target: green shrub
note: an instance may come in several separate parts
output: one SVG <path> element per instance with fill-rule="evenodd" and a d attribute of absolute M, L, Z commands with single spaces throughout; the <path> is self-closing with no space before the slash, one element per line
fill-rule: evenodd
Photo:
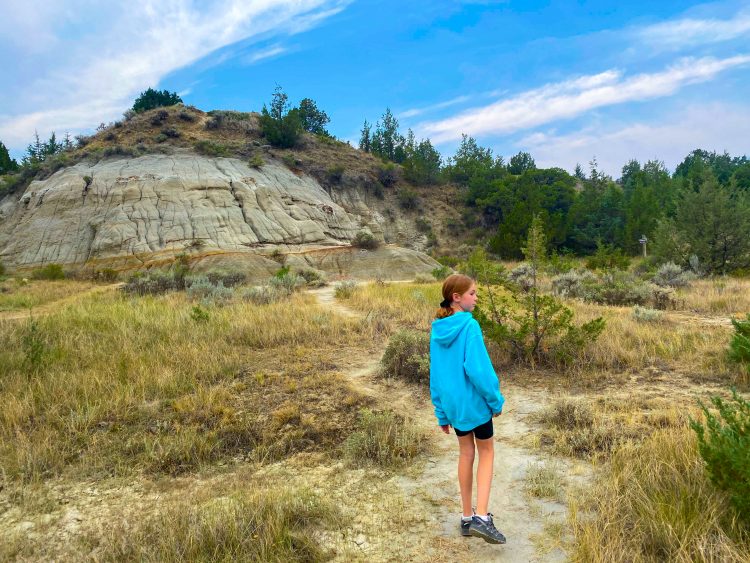
<path fill-rule="evenodd" d="M 565 368 L 585 360 L 584 349 L 599 337 L 605 326 L 605 321 L 600 317 L 581 325 L 575 325 L 573 321 L 574 313 L 553 296 L 541 293 L 539 285 L 539 272 L 546 259 L 546 242 L 541 219 L 538 215 L 533 218 L 523 250 L 529 270 L 523 274 L 528 280 L 528 288 L 523 291 L 517 283 L 504 283 L 508 291 L 500 292 L 491 284 L 486 287 L 488 297 L 475 310 L 475 316 L 485 332 L 486 337 L 508 348 L 513 357 L 530 364 L 545 363 Z M 492 271 L 492 266 L 480 253 L 470 257 L 479 273 Z M 477 277 L 480 281 L 488 276 L 483 274 Z M 495 283 L 502 283 L 502 277 Z"/>
<path fill-rule="evenodd" d="M 3 263 L 1 261 L 0 264 L 0 276 L 4 276 L 6 272 L 6 269 Z"/>
<path fill-rule="evenodd" d="M 688 286 L 690 282 L 694 280 L 696 276 L 691 272 L 683 271 L 681 267 L 671 262 L 667 262 L 659 267 L 651 281 L 658 286 L 675 288 Z"/>
<path fill-rule="evenodd" d="M 334 165 L 327 168 L 326 173 L 329 181 L 336 183 L 340 182 L 343 176 L 345 169 L 343 165 Z"/>
<path fill-rule="evenodd" d="M 308 287 L 322 287 L 327 285 L 326 278 L 324 273 L 314 269 L 310 268 L 305 268 L 300 271 L 299 274 L 305 281 Z"/>
<path fill-rule="evenodd" d="M 124 285 L 122 290 L 128 293 L 141 296 L 148 295 L 157 295 L 165 293 L 169 291 L 184 289 L 184 281 L 176 279 L 172 273 L 168 273 L 157 271 L 146 273 L 138 272 L 130 276 Z"/>
<path fill-rule="evenodd" d="M 352 246 L 359 248 L 371 250 L 377 249 L 380 244 L 378 240 L 368 231 L 359 231 L 352 240 Z"/>
<path fill-rule="evenodd" d="M 426 438 L 411 421 L 405 420 L 402 416 L 389 411 L 373 412 L 368 409 L 363 409 L 360 414 L 356 429 L 346 440 L 343 446 L 345 457 L 349 463 L 355 466 L 363 466 L 369 464 L 375 464 L 387 469 L 400 467 L 408 463 L 425 450 Z"/>
<path fill-rule="evenodd" d="M 198 299 L 205 304 L 222 304 L 231 300 L 233 296 L 233 290 L 224 286 L 221 280 L 214 284 L 204 274 L 186 279 L 187 293 L 191 299 Z"/>
<path fill-rule="evenodd" d="M 269 285 L 289 295 L 290 295 L 305 283 L 304 279 L 296 274 L 290 272 L 285 268 L 283 268 L 279 271 L 287 270 L 286 272 L 280 275 L 277 273 L 274 277 L 269 280 Z"/>
<path fill-rule="evenodd" d="M 564 254 L 558 254 L 557 251 L 553 251 L 548 258 L 545 269 L 549 273 L 552 275 L 557 275 L 569 272 L 575 268 L 576 262 L 570 255 Z"/>
<path fill-rule="evenodd" d="M 711 398 L 711 402 L 718 411 L 718 416 L 709 411 L 707 407 L 701 403 L 706 422 L 706 426 L 695 420 L 691 420 L 691 426 L 697 435 L 699 451 L 706 464 L 711 481 L 720 489 L 726 492 L 741 518 L 750 526 L 750 403 L 733 390 L 732 395 L 732 402 L 726 402 L 716 395 Z"/>
<path fill-rule="evenodd" d="M 297 158 L 291 153 L 287 153 L 282 156 L 282 160 L 289 169 L 293 170 L 297 170 L 299 167 L 299 162 Z"/>
<path fill-rule="evenodd" d="M 59 264 L 51 263 L 32 271 L 31 278 L 38 280 L 60 280 L 65 278 L 65 274 L 61 265 Z"/>
<path fill-rule="evenodd" d="M 195 143 L 194 147 L 197 152 L 204 155 L 217 157 L 229 155 L 229 149 L 226 145 L 216 142 L 208 140 L 202 140 Z"/>
<path fill-rule="evenodd" d="M 168 119 L 169 113 L 165 110 L 160 110 L 154 114 L 151 119 L 150 122 L 152 126 L 160 126 L 164 121 Z"/>
<path fill-rule="evenodd" d="M 638 306 L 635 306 L 633 310 L 632 315 L 635 320 L 639 322 L 644 322 L 648 323 L 660 321 L 662 317 L 662 313 L 657 310 L 646 308 Z"/>
<path fill-rule="evenodd" d="M 162 134 L 169 138 L 178 138 L 182 135 L 181 134 L 178 130 L 172 127 L 168 127 L 161 130 Z"/>
<path fill-rule="evenodd" d="M 403 379 L 410 382 L 429 386 L 429 350 L 430 340 L 428 334 L 411 330 L 402 330 L 392 335 L 381 359 L 381 374 L 385 377 Z"/>
<path fill-rule="evenodd" d="M 419 205 L 419 198 L 417 193 L 413 189 L 406 187 L 404 187 L 398 190 L 397 196 L 399 204 L 403 209 L 412 210 L 417 209 Z"/>
<path fill-rule="evenodd" d="M 528 291 L 534 286 L 533 267 L 529 264 L 524 262 L 509 272 L 507 276 L 508 280 L 517 285 L 524 292 Z"/>
<path fill-rule="evenodd" d="M 378 180 L 382 186 L 386 187 L 390 187 L 396 183 L 398 179 L 398 174 L 396 166 L 392 163 L 387 163 L 379 168 L 377 172 Z"/>
<path fill-rule="evenodd" d="M 731 319 L 735 331 L 730 342 L 729 359 L 742 365 L 746 368 L 748 374 L 750 374 L 750 314 L 748 314 L 746 321 Z"/>
<path fill-rule="evenodd" d="M 265 163 L 263 159 L 260 154 L 257 153 L 253 154 L 253 155 L 248 162 L 248 165 L 252 168 L 258 169 L 262 167 Z"/>
<path fill-rule="evenodd" d="M 187 122 L 195 122 L 196 120 L 196 116 L 191 113 L 190 112 L 185 110 L 181 110 L 178 115 L 179 119 L 180 119 Z"/>
<path fill-rule="evenodd" d="M 289 293 L 286 291 L 270 285 L 263 285 L 263 286 L 247 288 L 241 295 L 242 298 L 256 305 L 266 305 L 278 302 L 289 297 Z"/>
<path fill-rule="evenodd" d="M 246 275 L 242 272 L 236 272 L 210 271 L 206 273 L 206 275 L 210 282 L 216 286 L 220 281 L 225 287 L 230 288 L 240 285 L 246 281 Z"/>
<path fill-rule="evenodd" d="M 610 270 L 614 269 L 625 270 L 629 267 L 630 259 L 624 255 L 621 249 L 615 249 L 612 245 L 604 244 L 601 241 L 597 241 L 597 249 L 595 254 L 589 257 L 586 262 L 586 268 L 593 270 Z"/>
<path fill-rule="evenodd" d="M 22 346 L 24 354 L 24 360 L 23 362 L 24 368 L 29 378 L 40 370 L 43 364 L 48 351 L 48 347 L 43 333 L 38 320 L 32 317 L 25 328 L 22 339 Z"/>
<path fill-rule="evenodd" d="M 446 255 L 436 257 L 436 261 L 441 264 L 449 267 L 454 268 L 460 263 L 460 259 L 454 256 Z"/>
<path fill-rule="evenodd" d="M 441 266 L 433 269 L 431 273 L 435 279 L 441 281 L 448 277 L 453 272 L 452 268 L 446 265 Z"/>
<path fill-rule="evenodd" d="M 135 101 L 132 108 L 133 112 L 141 112 L 158 107 L 165 107 L 182 103 L 182 100 L 176 92 L 169 92 L 167 89 L 160 91 L 149 88 L 142 92 Z"/>
<path fill-rule="evenodd" d="M 418 231 L 423 233 L 427 233 L 432 231 L 432 226 L 430 222 L 422 217 L 418 217 L 415 221 L 415 225 Z"/>
<path fill-rule="evenodd" d="M 296 144 L 302 133 L 303 129 L 302 119 L 298 108 L 290 108 L 288 97 L 281 88 L 277 87 L 273 95 L 269 110 L 264 104 L 261 112 L 260 125 L 263 135 L 271 145 L 284 148 L 291 148 Z"/>
<path fill-rule="evenodd" d="M 205 323 L 210 319 L 210 315 L 208 311 L 199 305 L 192 306 L 192 309 L 190 315 L 191 319 L 197 323 Z"/>

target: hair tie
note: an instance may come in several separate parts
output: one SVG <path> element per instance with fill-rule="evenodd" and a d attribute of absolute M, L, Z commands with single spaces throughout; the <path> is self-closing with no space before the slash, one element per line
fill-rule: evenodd
<path fill-rule="evenodd" d="M 447 299 L 445 299 L 440 303 L 440 307 L 443 308 L 449 308 L 451 304 L 451 300 Z"/>

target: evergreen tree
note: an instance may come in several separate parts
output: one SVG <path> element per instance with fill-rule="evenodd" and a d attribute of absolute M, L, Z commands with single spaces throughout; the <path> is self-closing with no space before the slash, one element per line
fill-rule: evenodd
<path fill-rule="evenodd" d="M 319 109 L 314 101 L 309 98 L 305 98 L 300 102 L 299 109 L 299 114 L 303 129 L 311 133 L 326 136 L 330 136 L 325 127 L 330 121 L 329 116 L 323 111 Z"/>
<path fill-rule="evenodd" d="M 586 178 L 585 173 L 583 169 L 579 163 L 577 163 L 575 167 L 574 173 L 574 177 L 580 180 L 585 180 Z"/>
<path fill-rule="evenodd" d="M 10 157 L 8 150 L 4 144 L 0 140 L 0 175 L 9 173 L 14 172 L 18 170 L 18 164 L 15 160 Z"/>
<path fill-rule="evenodd" d="M 38 132 L 35 129 L 34 138 L 34 142 L 28 145 L 27 148 L 26 154 L 23 159 L 23 165 L 26 166 L 35 165 L 41 162 L 45 157 L 45 144 L 41 142 Z"/>
<path fill-rule="evenodd" d="M 160 107 L 165 107 L 182 103 L 182 99 L 178 96 L 176 92 L 170 92 L 167 90 L 159 91 L 149 88 L 142 92 L 135 101 L 133 105 L 132 110 L 136 112 L 141 112 Z"/>
<path fill-rule="evenodd" d="M 290 109 L 287 95 L 280 86 L 276 86 L 269 109 L 264 105 L 261 112 L 260 123 L 263 134 L 271 145 L 284 148 L 290 148 L 295 145 L 303 129 L 299 108 Z"/>
<path fill-rule="evenodd" d="M 404 144 L 405 140 L 398 130 L 399 126 L 398 121 L 388 107 L 380 120 L 376 124 L 376 128 L 371 140 L 371 152 L 384 159 L 399 163 L 405 158 Z"/>
<path fill-rule="evenodd" d="M 707 173 L 698 191 L 686 190 L 678 201 L 675 218 L 676 226 L 689 248 L 690 253 L 697 255 L 704 269 L 709 272 L 723 274 L 741 268 L 750 267 L 750 204 L 748 194 L 720 186 L 713 174 Z"/>
<path fill-rule="evenodd" d="M 371 150 L 371 123 L 370 125 L 366 119 L 364 121 L 363 127 L 361 130 L 361 135 L 359 143 L 359 149 L 369 153 Z"/>
<path fill-rule="evenodd" d="M 520 175 L 528 170 L 532 170 L 536 168 L 535 162 L 531 155 L 527 152 L 519 152 L 519 153 L 511 157 L 508 168 L 510 173 L 516 175 Z"/>
<path fill-rule="evenodd" d="M 454 156 L 450 159 L 445 171 L 449 180 L 467 187 L 472 180 L 491 181 L 505 174 L 502 158 L 493 159 L 492 150 L 479 146 L 474 138 L 463 134 L 461 142 Z M 470 196 L 470 205 L 475 198 Z"/>
<path fill-rule="evenodd" d="M 429 139 L 425 139 L 416 144 L 413 132 L 409 130 L 404 146 L 406 153 L 406 157 L 403 162 L 404 171 L 404 175 L 406 179 L 416 184 L 431 184 L 436 183 L 440 175 L 441 163 L 441 155 L 432 145 Z"/>

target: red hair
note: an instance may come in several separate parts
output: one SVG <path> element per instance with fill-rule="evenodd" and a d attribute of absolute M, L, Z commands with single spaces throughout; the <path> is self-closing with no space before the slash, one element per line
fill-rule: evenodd
<path fill-rule="evenodd" d="M 444 281 L 442 288 L 442 295 L 444 299 L 436 313 L 436 318 L 439 319 L 451 316 L 454 312 L 452 305 L 454 292 L 463 295 L 476 283 L 471 277 L 461 274 L 454 274 L 447 277 Z"/>

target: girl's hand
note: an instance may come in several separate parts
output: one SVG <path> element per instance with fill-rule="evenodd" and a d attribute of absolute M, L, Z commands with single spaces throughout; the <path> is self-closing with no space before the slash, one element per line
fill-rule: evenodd
<path fill-rule="evenodd" d="M 493 414 L 493 418 L 495 418 L 501 415 L 502 413 L 502 411 L 498 412 Z"/>
<path fill-rule="evenodd" d="M 450 433 L 450 430 L 451 426 L 449 425 L 441 425 L 440 427 L 443 433 L 448 434 Z"/>

